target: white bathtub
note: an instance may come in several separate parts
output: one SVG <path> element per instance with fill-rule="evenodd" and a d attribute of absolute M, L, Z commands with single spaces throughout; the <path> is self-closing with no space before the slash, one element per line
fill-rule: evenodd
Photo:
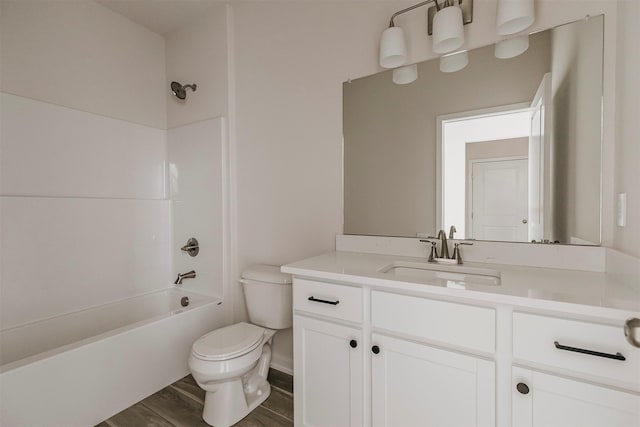
<path fill-rule="evenodd" d="M 187 363 L 192 342 L 206 332 L 223 325 L 223 314 L 219 299 L 171 288 L 164 290 L 0 331 L 0 426 L 26 426 L 51 427 L 93 426 L 189 373 Z M 190 301 L 187 307 L 181 306 L 181 299 L 185 295 Z"/>

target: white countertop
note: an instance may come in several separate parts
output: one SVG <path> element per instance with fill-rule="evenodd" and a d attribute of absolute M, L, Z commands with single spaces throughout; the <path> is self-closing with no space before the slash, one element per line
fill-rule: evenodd
<path fill-rule="evenodd" d="M 331 252 L 282 266 L 282 271 L 297 276 L 360 285 L 365 283 L 370 286 L 405 292 L 422 293 L 448 299 L 459 299 L 502 304 L 571 313 L 577 315 L 602 317 L 619 320 L 640 316 L 640 283 L 624 283 L 605 273 L 533 267 L 465 262 L 463 267 L 491 269 L 500 272 L 501 285 L 481 285 L 468 283 L 462 288 L 458 283 L 449 288 L 444 280 L 415 278 L 386 274 L 379 271 L 395 262 L 413 262 L 426 263 L 426 258 L 420 258 L 350 252 Z"/>

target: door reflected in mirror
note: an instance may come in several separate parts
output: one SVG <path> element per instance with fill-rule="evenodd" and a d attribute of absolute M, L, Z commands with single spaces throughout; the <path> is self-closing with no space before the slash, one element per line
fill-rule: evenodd
<path fill-rule="evenodd" d="M 496 59 L 493 45 L 469 51 L 469 66 L 455 73 L 440 73 L 438 58 L 418 64 L 418 80 L 405 86 L 392 83 L 391 70 L 348 82 L 343 85 L 344 161 L 344 234 L 423 237 L 454 225 L 457 229 L 456 238 L 526 242 L 557 242 L 571 244 L 600 244 L 602 119 L 603 16 L 597 16 L 530 35 L 530 48 L 521 55 L 508 59 Z"/>
<path fill-rule="evenodd" d="M 518 105 L 499 112 L 467 112 L 442 120 L 442 210 L 444 229 L 448 230 L 453 224 L 456 228 L 458 235 L 469 239 L 511 241 L 529 241 L 528 181 L 530 110 Z"/>

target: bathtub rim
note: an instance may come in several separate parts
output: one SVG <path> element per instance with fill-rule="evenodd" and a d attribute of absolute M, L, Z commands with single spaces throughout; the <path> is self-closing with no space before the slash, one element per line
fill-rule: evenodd
<path fill-rule="evenodd" d="M 203 299 L 196 305 L 184 307 L 141 320 L 76 341 L 19 359 L 0 366 L 0 377 L 5 373 L 36 363 L 38 363 L 49 358 L 80 348 L 125 332 L 132 329 L 159 322 L 172 316 L 178 315 L 186 312 L 204 309 L 213 305 L 218 306 L 223 303 L 222 298 L 196 292 L 185 290 L 176 286 L 169 287 L 155 290 L 141 294 L 93 306 L 70 312 L 49 317 L 45 319 L 38 320 L 25 323 L 1 330 L 0 332 L 8 331 L 65 316 L 103 307 L 108 305 L 115 304 L 142 297 L 167 292 L 183 293 L 187 296 L 193 295 Z"/>

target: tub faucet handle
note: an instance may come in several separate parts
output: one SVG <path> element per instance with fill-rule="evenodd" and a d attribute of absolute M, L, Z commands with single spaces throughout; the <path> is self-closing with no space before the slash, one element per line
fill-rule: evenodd
<path fill-rule="evenodd" d="M 191 257 L 194 257 L 198 255 L 199 251 L 199 243 L 197 239 L 193 237 L 192 237 L 188 239 L 187 244 L 181 247 L 181 251 L 188 253 Z"/>
<path fill-rule="evenodd" d="M 174 283 L 176 285 L 181 286 L 184 279 L 187 279 L 196 278 L 196 272 L 193 270 L 190 271 L 185 273 L 178 273 L 177 278 Z"/>

